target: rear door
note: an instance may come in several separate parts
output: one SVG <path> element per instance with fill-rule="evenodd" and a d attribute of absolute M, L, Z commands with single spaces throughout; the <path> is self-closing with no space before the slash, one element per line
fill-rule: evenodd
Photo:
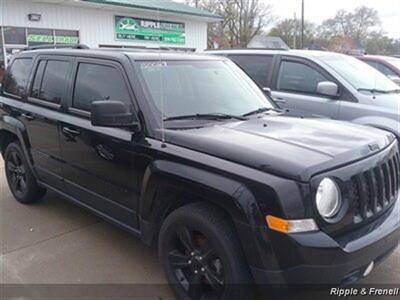
<path fill-rule="evenodd" d="M 60 128 L 60 141 L 64 163 L 63 168 L 66 186 L 69 194 L 79 201 L 105 215 L 133 227 L 137 227 L 136 209 L 139 192 L 139 181 L 146 159 L 135 157 L 135 135 L 127 128 L 108 128 L 92 126 L 90 118 L 91 102 L 98 100 L 116 100 L 124 102 L 128 106 L 132 107 L 133 94 L 123 68 L 119 63 L 107 60 L 83 58 L 77 58 L 74 69 L 74 83 L 69 96 L 68 113 Z"/>
<path fill-rule="evenodd" d="M 321 116 L 337 119 L 339 114 L 340 106 L 340 99 L 334 99 L 317 93 L 317 86 L 319 82 L 330 81 L 337 83 L 329 74 L 317 65 L 307 60 L 299 58 L 289 57 L 282 56 L 272 83 L 272 97 L 281 107 L 291 109 L 300 112 L 306 112 Z"/>
<path fill-rule="evenodd" d="M 29 84 L 27 101 L 22 106 L 20 120 L 24 123 L 26 130 L 33 162 L 36 171 L 40 180 L 58 189 L 63 188 L 61 166 L 61 157 L 59 141 L 58 128 L 59 121 L 62 117 L 61 109 L 61 103 L 65 98 L 67 85 L 72 67 L 72 58 L 53 56 L 48 57 L 40 56 L 35 63 L 32 79 Z"/>

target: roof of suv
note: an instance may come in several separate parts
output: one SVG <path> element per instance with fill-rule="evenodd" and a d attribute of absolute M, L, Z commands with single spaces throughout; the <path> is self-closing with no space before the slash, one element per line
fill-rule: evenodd
<path fill-rule="evenodd" d="M 205 53 L 217 55 L 240 54 L 248 54 L 259 55 L 264 54 L 277 55 L 275 54 L 289 55 L 303 57 L 308 57 L 312 56 L 315 57 L 319 57 L 331 55 L 341 55 L 338 53 L 329 52 L 325 51 L 309 50 L 281 50 L 259 49 L 233 49 L 231 50 L 216 50 L 206 51 Z"/>
<path fill-rule="evenodd" d="M 221 57 L 212 56 L 203 54 L 184 53 L 176 52 L 153 50 L 154 49 L 145 50 L 141 50 L 111 49 L 83 49 L 85 50 L 77 49 L 44 49 L 40 50 L 33 50 L 21 52 L 19 55 L 27 55 L 32 54 L 37 55 L 41 54 L 50 55 L 63 55 L 82 56 L 101 57 L 105 58 L 116 59 L 121 58 L 121 56 L 129 57 L 133 60 L 221 60 Z"/>

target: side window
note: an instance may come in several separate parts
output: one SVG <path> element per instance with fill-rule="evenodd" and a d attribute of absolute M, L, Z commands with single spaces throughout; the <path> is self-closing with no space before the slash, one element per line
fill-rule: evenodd
<path fill-rule="evenodd" d="M 46 61 L 45 60 L 41 60 L 37 68 L 34 79 L 30 95 L 30 97 L 37 98 L 39 98 L 40 89 L 41 87 L 44 69 L 46 65 Z"/>
<path fill-rule="evenodd" d="M 130 97 L 123 77 L 120 71 L 116 67 L 91 63 L 80 63 L 76 77 L 73 101 L 73 108 L 90 112 L 91 108 L 91 104 L 93 101 L 104 100 L 118 100 L 130 105 Z"/>
<path fill-rule="evenodd" d="M 19 59 L 15 59 L 11 66 L 5 81 L 5 85 L 4 90 L 6 93 L 14 95 L 19 97 L 23 97 L 25 92 L 26 87 L 28 80 L 32 65 L 32 59 L 28 58 L 23 58 Z"/>
<path fill-rule="evenodd" d="M 378 69 L 378 66 L 376 62 L 374 61 L 363 61 L 372 67 L 376 69 Z"/>
<path fill-rule="evenodd" d="M 38 99 L 49 102 L 55 104 L 60 104 L 63 94 L 65 90 L 69 67 L 70 63 L 66 61 L 48 60 L 46 65 L 43 76 Z"/>
<path fill-rule="evenodd" d="M 249 75 L 262 87 L 268 87 L 268 75 L 272 66 L 273 56 L 269 55 L 233 55 L 228 57 L 233 60 L 237 64 Z"/>
<path fill-rule="evenodd" d="M 392 71 L 392 70 L 383 64 L 379 63 L 377 63 L 377 67 L 380 72 L 387 76 L 394 76 L 398 77 L 396 73 Z"/>
<path fill-rule="evenodd" d="M 277 89 L 281 91 L 290 91 L 304 93 L 316 93 L 316 89 L 319 82 L 328 81 L 321 73 L 310 67 L 301 63 L 286 61 L 281 62 L 278 80 Z"/>

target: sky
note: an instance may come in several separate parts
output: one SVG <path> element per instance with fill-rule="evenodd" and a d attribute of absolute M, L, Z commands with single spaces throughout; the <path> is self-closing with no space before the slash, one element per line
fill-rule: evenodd
<path fill-rule="evenodd" d="M 319 24 L 326 19 L 334 17 L 338 10 L 343 9 L 350 11 L 353 11 L 356 7 L 364 5 L 375 9 L 378 11 L 382 24 L 383 29 L 391 38 L 400 38 L 400 0 L 305 0 L 305 17 L 307 21 L 313 22 Z M 259 0 L 266 4 L 271 4 L 273 7 L 273 12 L 277 19 L 293 18 L 295 13 L 299 19 L 301 15 L 301 0 Z M 178 2 L 184 2 L 184 0 L 174 0 Z"/>
<path fill-rule="evenodd" d="M 305 0 L 305 19 L 312 22 L 319 24 L 324 20 L 335 16 L 336 12 L 341 9 L 351 11 L 362 5 L 376 9 L 382 22 L 382 28 L 391 38 L 400 38 L 400 0 Z M 260 0 L 264 3 L 273 5 L 273 12 L 276 17 L 280 19 L 293 18 L 295 13 L 299 19 L 301 15 L 301 0 Z"/>

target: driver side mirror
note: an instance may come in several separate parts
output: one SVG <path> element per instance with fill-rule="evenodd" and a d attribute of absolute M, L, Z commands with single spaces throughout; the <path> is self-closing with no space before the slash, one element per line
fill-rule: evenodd
<path fill-rule="evenodd" d="M 136 119 L 134 115 L 128 107 L 124 103 L 120 101 L 109 100 L 93 101 L 91 107 L 91 122 L 93 126 L 112 127 L 139 127 L 139 124 Z"/>
<path fill-rule="evenodd" d="M 272 92 L 270 88 L 266 87 L 265 87 L 262 89 L 264 93 L 265 94 L 269 97 L 272 97 Z"/>
<path fill-rule="evenodd" d="M 333 82 L 327 81 L 323 81 L 325 82 L 319 82 L 317 86 L 316 92 L 321 95 L 329 96 L 330 97 L 337 97 L 339 92 L 339 88 L 337 84 Z"/>

